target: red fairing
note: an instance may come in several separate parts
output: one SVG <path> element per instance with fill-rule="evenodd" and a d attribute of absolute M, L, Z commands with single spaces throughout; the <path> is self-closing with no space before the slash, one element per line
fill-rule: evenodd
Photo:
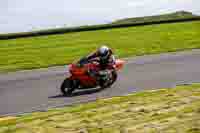
<path fill-rule="evenodd" d="M 118 59 L 117 59 L 115 63 L 115 68 L 118 70 L 122 69 L 123 65 L 124 67 L 125 61 Z"/>
<path fill-rule="evenodd" d="M 86 64 L 81 67 L 76 64 L 73 64 L 69 65 L 69 71 L 71 74 L 70 79 L 77 80 L 81 82 L 81 85 L 86 86 L 95 86 L 96 84 L 96 80 L 95 78 L 88 75 L 88 70 L 99 71 L 100 69 L 99 64 L 97 63 L 89 63 L 87 64 Z M 117 70 L 121 69 L 123 67 L 124 63 L 124 61 L 117 59 L 115 63 L 115 64 L 111 65 L 113 66 L 108 66 L 108 69 L 112 67 L 113 69 L 113 67 Z"/>

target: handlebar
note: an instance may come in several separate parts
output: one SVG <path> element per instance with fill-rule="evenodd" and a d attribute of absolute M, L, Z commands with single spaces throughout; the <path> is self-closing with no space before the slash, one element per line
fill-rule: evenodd
<path fill-rule="evenodd" d="M 99 65 L 99 60 L 97 59 L 87 60 L 83 58 L 77 62 L 76 63 L 77 66 L 81 67 L 85 65 L 85 64 L 92 63 L 98 63 Z"/>
<path fill-rule="evenodd" d="M 90 63 L 97 63 L 101 62 L 97 59 L 93 59 L 91 60 L 87 61 Z"/>

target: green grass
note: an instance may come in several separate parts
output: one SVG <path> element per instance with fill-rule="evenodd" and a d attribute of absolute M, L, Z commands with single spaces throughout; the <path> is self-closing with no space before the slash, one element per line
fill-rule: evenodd
<path fill-rule="evenodd" d="M 37 112 L 20 116 L 7 120 L 0 120 L 0 133 L 30 133 L 34 132 L 41 133 L 75 133 L 79 132 L 86 133 L 126 133 L 130 132 L 139 133 L 147 132 L 178 133 L 176 132 L 185 133 L 195 133 L 200 132 L 200 84 L 194 84 L 189 86 L 179 86 L 175 88 L 171 89 L 162 89 L 158 90 L 141 92 L 121 97 L 115 97 L 111 99 L 99 100 L 90 103 L 77 105 L 70 107 L 61 108 L 57 109 L 52 109 L 47 112 Z"/>
<path fill-rule="evenodd" d="M 167 14 L 152 16 L 139 17 L 135 18 L 130 18 L 118 20 L 112 23 L 113 24 L 124 24 L 137 23 L 152 22 L 166 20 L 172 20 L 183 19 L 197 17 L 197 15 L 195 15 L 190 12 L 183 11 L 180 11 L 176 12 Z"/>
<path fill-rule="evenodd" d="M 27 69 L 39 68 L 44 67 L 67 64 L 74 60 L 86 55 L 94 50 L 98 47 L 103 43 L 108 43 L 110 47 L 114 49 L 114 51 L 118 57 L 127 57 L 139 55 L 160 53 L 176 51 L 189 49 L 200 48 L 200 20 L 195 22 L 175 23 L 171 24 L 151 25 L 152 26 L 135 27 L 123 28 L 106 30 L 92 31 L 73 33 L 64 34 L 60 35 L 53 35 L 37 37 L 15 39 L 11 40 L 0 40 L 0 72 L 14 71 L 18 70 Z"/>

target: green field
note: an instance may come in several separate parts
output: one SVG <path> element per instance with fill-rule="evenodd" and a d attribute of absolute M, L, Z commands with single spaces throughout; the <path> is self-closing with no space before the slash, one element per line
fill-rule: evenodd
<path fill-rule="evenodd" d="M 16 117 L 0 118 L 0 133 L 130 133 L 196 133 L 200 133 L 200 84 L 195 84 L 188 86 L 180 86 L 173 89 L 165 89 L 142 92 L 137 93 L 122 97 L 115 97 L 111 99 L 99 100 L 95 102 L 57 109 L 52 109 L 47 112 L 37 112 Z"/>
<path fill-rule="evenodd" d="M 114 21 L 112 24 L 124 24 L 137 23 L 152 22 L 159 21 L 168 20 L 172 20 L 183 19 L 197 17 L 197 15 L 195 15 L 190 12 L 183 11 L 179 11 L 177 12 L 166 14 L 161 15 L 149 16 L 142 17 L 132 18 L 123 19 Z"/>
<path fill-rule="evenodd" d="M 14 71 L 18 70 L 27 69 L 39 68 L 66 64 L 87 54 L 92 51 L 98 47 L 103 43 L 108 43 L 110 47 L 114 49 L 114 51 L 118 57 L 126 57 L 139 55 L 161 53 L 165 52 L 169 52 L 188 49 L 200 48 L 200 21 L 193 22 L 189 22 L 168 24 L 155 25 L 139 27 L 120 28 L 116 29 L 103 30 L 82 32 L 72 33 L 68 33 L 60 35 L 53 35 L 37 37 L 15 39 L 9 40 L 0 40 L 0 72 Z"/>

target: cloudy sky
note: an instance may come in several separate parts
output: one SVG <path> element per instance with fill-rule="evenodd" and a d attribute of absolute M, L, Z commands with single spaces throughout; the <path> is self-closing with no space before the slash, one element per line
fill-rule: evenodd
<path fill-rule="evenodd" d="M 180 10 L 184 10 L 193 12 L 195 14 L 200 14 L 200 0 L 71 0 L 73 1 L 67 0 L 0 0 L 0 33 L 17 32 L 35 30 L 47 28 L 51 28 L 67 26 L 76 26 L 81 25 L 92 24 L 107 23 L 120 18 L 135 17 L 142 16 L 146 16 L 167 13 Z"/>

